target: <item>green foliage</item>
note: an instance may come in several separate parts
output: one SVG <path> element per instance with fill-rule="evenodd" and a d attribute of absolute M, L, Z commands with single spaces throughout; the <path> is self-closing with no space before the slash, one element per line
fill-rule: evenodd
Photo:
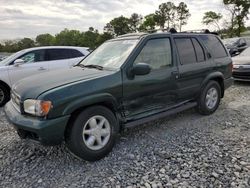
<path fill-rule="evenodd" d="M 248 0 L 223 0 L 224 3 L 231 14 L 231 21 L 230 32 L 230 36 L 233 36 L 234 31 L 236 30 L 236 35 L 239 36 L 240 36 L 242 30 L 244 30 L 245 24 L 245 20 L 248 19 L 248 16 L 250 8 L 250 1 Z"/>
<path fill-rule="evenodd" d="M 29 38 L 24 38 L 17 43 L 19 49 L 23 49 L 30 48 L 35 46 L 35 41 Z"/>
<path fill-rule="evenodd" d="M 128 33 L 132 31 L 129 25 L 130 23 L 130 19 L 123 16 L 119 16 L 121 17 L 113 18 L 115 19 L 111 20 L 109 24 L 110 24 L 111 27 L 112 25 L 113 30 L 116 35 L 122 35 Z"/>
<path fill-rule="evenodd" d="M 157 15 L 153 14 L 148 14 L 150 15 L 146 15 L 143 22 L 139 27 L 139 29 L 140 31 L 153 30 L 155 29 L 157 22 L 156 24 L 155 16 Z"/>
<path fill-rule="evenodd" d="M 169 29 L 171 24 L 174 23 L 176 12 L 176 6 L 171 2 L 166 2 L 168 3 L 163 3 L 159 5 L 159 11 L 158 9 L 155 13 L 155 20 L 157 24 L 158 25 L 162 28 L 165 28 L 165 24 L 167 21 L 167 28 Z"/>
<path fill-rule="evenodd" d="M 55 44 L 58 45 L 66 46 L 67 45 L 72 46 L 76 46 L 80 45 L 80 41 L 78 40 L 82 37 L 82 33 L 81 35 L 80 31 L 75 30 L 71 30 L 65 29 L 58 34 L 56 34 L 55 39 Z"/>
<path fill-rule="evenodd" d="M 216 26 L 218 31 L 220 30 L 220 27 L 219 22 L 222 18 L 222 15 L 219 13 L 218 13 L 211 11 L 207 11 L 209 12 L 205 12 L 203 18 L 202 23 L 206 25 L 212 25 Z"/>
<path fill-rule="evenodd" d="M 128 22 L 131 31 L 134 32 L 140 31 L 139 30 L 139 28 L 142 23 L 143 17 L 143 16 L 136 13 L 133 13 L 129 19 L 129 24 Z"/>
<path fill-rule="evenodd" d="M 43 34 L 39 35 L 36 37 L 36 41 L 39 46 L 50 46 L 55 44 L 55 37 L 50 34 L 46 33 L 48 34 Z"/>
<path fill-rule="evenodd" d="M 183 2 L 182 2 L 176 7 L 177 17 L 177 21 L 179 21 L 179 28 L 180 32 L 182 30 L 182 26 L 187 24 L 187 21 L 191 15 L 189 12 L 189 9 L 188 9 L 186 4 Z"/>

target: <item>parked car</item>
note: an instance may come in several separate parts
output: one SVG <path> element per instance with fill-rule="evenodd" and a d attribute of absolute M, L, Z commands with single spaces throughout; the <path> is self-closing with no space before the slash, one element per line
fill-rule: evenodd
<path fill-rule="evenodd" d="M 125 128 L 141 124 L 194 107 L 202 114 L 208 115 L 214 113 L 218 107 L 224 95 L 224 90 L 232 84 L 232 61 L 229 54 L 218 37 L 212 34 L 178 33 L 174 34 L 168 33 L 155 33 L 151 34 L 129 34 L 107 41 L 89 55 L 77 66 L 69 70 L 54 71 L 24 79 L 13 86 L 11 100 L 5 107 L 5 112 L 8 119 L 13 124 L 21 138 L 30 138 L 49 145 L 58 144 L 64 141 L 70 150 L 78 157 L 91 161 L 101 159 L 112 150 L 118 133 Z"/>
<path fill-rule="evenodd" d="M 223 42 L 229 51 L 229 52 L 232 57 L 238 55 L 248 47 L 250 47 L 250 37 L 237 37 L 239 38 L 234 38 L 224 39 Z"/>
<path fill-rule="evenodd" d="M 242 81 L 250 81 L 250 47 L 246 48 L 241 54 L 237 56 L 232 58 L 233 60 L 233 76 L 235 80 Z"/>
<path fill-rule="evenodd" d="M 68 68 L 73 66 L 80 62 L 85 56 L 89 53 L 88 48 L 83 47 L 61 46 L 51 46 L 49 47 L 42 47 L 32 48 L 20 51 L 8 57 L 0 62 L 0 106 L 3 106 L 9 100 L 10 96 L 10 89 L 13 84 L 23 78 L 45 72 L 53 70 L 57 70 L 63 68 Z"/>

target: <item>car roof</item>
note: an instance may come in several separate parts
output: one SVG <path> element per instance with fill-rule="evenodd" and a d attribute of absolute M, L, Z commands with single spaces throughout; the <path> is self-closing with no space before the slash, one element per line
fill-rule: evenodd
<path fill-rule="evenodd" d="M 43 47 L 38 47 L 28 48 L 24 50 L 27 51 L 33 50 L 48 49 L 77 49 L 81 50 L 83 49 L 87 50 L 90 48 L 88 47 L 71 46 L 41 46 Z"/>
<path fill-rule="evenodd" d="M 114 39 L 110 39 L 113 40 L 126 39 L 130 40 L 128 39 L 139 39 L 149 36 L 171 36 L 169 35 L 176 36 L 196 36 L 213 35 L 213 36 L 216 34 L 212 33 L 204 33 L 188 32 L 181 32 L 177 33 L 165 32 L 157 32 L 153 33 L 132 33 L 118 36 Z"/>

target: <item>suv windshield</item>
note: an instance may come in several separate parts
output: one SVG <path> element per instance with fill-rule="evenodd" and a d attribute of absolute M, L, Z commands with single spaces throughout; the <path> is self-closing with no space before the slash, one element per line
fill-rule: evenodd
<path fill-rule="evenodd" d="M 103 67 L 103 68 L 114 69 L 120 68 L 127 58 L 138 42 L 138 40 L 133 39 L 135 40 L 124 40 L 110 41 L 103 44 L 99 47 L 83 60 L 80 64 L 85 66 L 90 65 L 97 65 Z"/>

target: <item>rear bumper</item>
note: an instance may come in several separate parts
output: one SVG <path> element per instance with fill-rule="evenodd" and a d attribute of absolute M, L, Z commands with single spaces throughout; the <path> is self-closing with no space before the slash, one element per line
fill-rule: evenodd
<path fill-rule="evenodd" d="M 21 138 L 27 138 L 35 140 L 45 145 L 53 145 L 60 144 L 64 139 L 64 132 L 68 121 L 70 117 L 71 116 L 65 116 L 54 119 L 49 120 L 43 119 L 39 119 L 32 117 L 23 115 L 18 112 L 14 107 L 11 101 L 5 105 L 5 109 L 4 109 L 6 117 L 11 124 L 13 124 L 18 133 Z"/>
<path fill-rule="evenodd" d="M 224 89 L 226 89 L 233 85 L 234 80 L 233 77 L 229 77 L 231 78 L 224 79 Z"/>

